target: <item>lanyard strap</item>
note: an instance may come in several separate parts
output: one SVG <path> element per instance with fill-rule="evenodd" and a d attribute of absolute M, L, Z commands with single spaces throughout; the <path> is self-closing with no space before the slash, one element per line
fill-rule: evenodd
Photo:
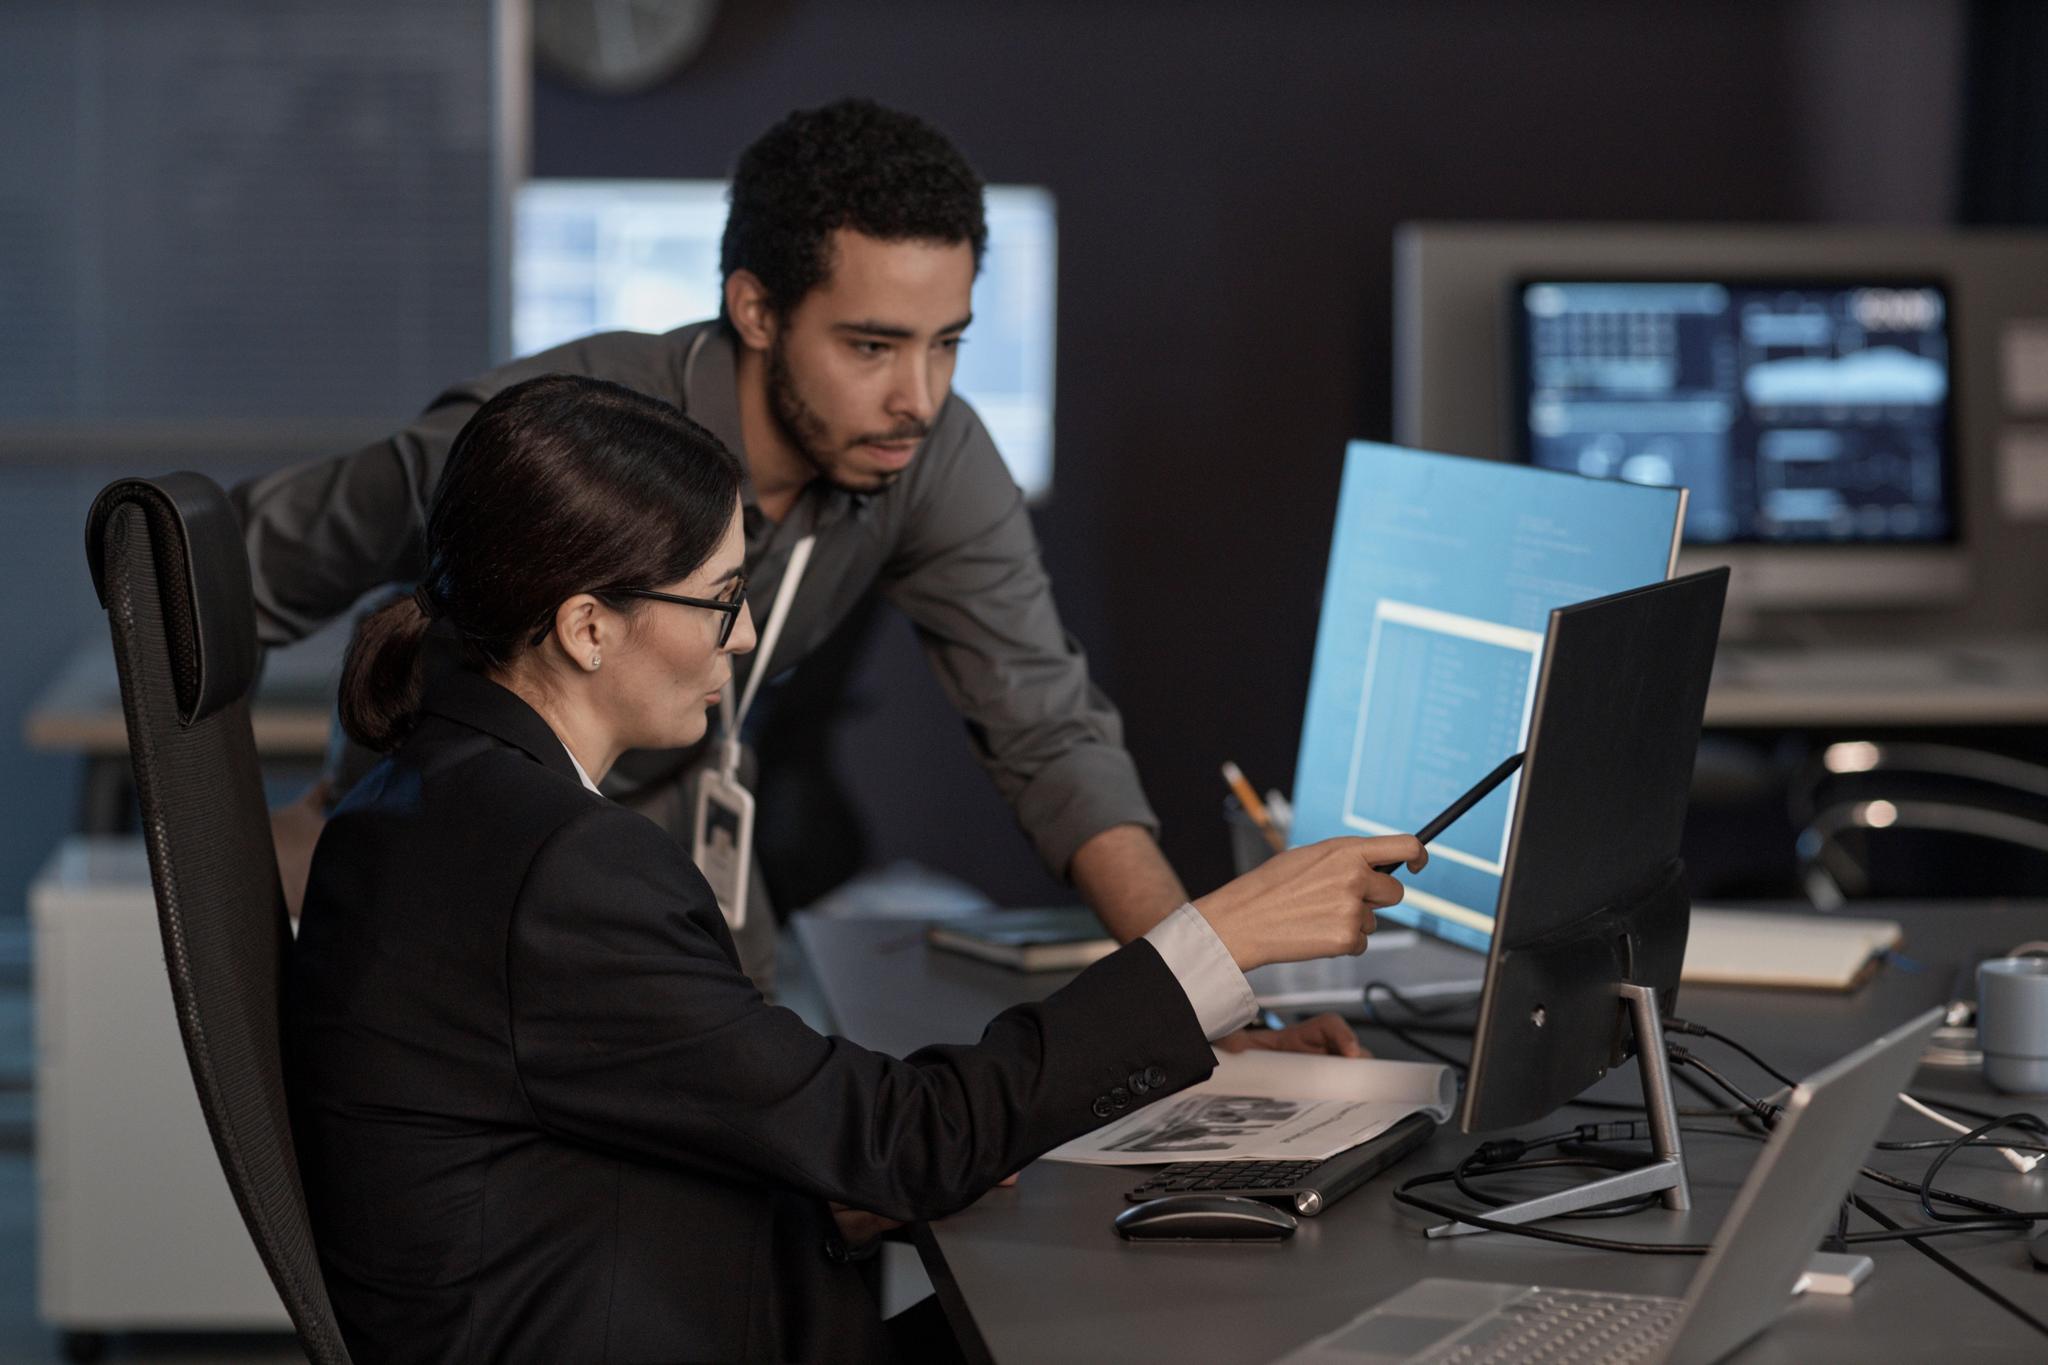
<path fill-rule="evenodd" d="M 728 689 L 721 697 L 721 714 L 724 735 L 720 752 L 720 768 L 729 776 L 737 774 L 740 757 L 740 728 L 750 710 L 777 644 L 812 552 L 816 535 L 806 534 L 793 548 L 755 653 L 755 659 L 736 711 Z"/>

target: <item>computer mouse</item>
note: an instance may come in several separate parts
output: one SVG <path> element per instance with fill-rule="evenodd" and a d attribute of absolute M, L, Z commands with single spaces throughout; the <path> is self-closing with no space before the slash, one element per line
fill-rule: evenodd
<path fill-rule="evenodd" d="M 1294 1214 L 1254 1198 L 1177 1193 L 1133 1205 L 1120 1212 L 1113 1220 L 1117 1233 L 1126 1240 L 1167 1241 L 1278 1242 L 1292 1236 L 1299 1225 Z"/>
<path fill-rule="evenodd" d="M 2036 1269 L 2048 1271 L 2048 1228 L 2033 1234 L 2029 1245 L 2030 1255 Z"/>

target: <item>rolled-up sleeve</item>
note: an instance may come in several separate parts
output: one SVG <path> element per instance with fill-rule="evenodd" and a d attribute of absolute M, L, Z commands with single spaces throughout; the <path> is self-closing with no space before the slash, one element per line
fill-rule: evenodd
<path fill-rule="evenodd" d="M 344 612 L 365 593 L 383 585 L 416 577 L 423 570 L 426 505 L 448 446 L 475 404 L 438 406 L 399 434 L 350 454 L 296 466 L 240 484 L 230 494 L 242 524 L 251 571 L 259 641 L 270 647 L 295 642 Z"/>
<path fill-rule="evenodd" d="M 1093 836 L 1118 825 L 1136 825 L 1157 832 L 1157 822 L 1124 744 L 1121 719 L 1111 701 L 1091 682 L 1085 654 L 1060 621 L 1024 500 L 977 417 L 966 409 L 919 459 L 932 461 L 909 492 L 898 543 L 882 574 L 883 593 L 911 619 L 942 686 L 965 721 L 972 747 L 1050 870 L 1064 877 L 1076 851 Z"/>

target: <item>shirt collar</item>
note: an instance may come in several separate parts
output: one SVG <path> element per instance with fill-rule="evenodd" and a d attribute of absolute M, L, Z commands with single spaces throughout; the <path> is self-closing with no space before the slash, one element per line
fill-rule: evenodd
<path fill-rule="evenodd" d="M 595 794 L 602 795 L 602 793 L 564 741 L 563 748 L 568 755 L 577 777 L 585 788 Z"/>

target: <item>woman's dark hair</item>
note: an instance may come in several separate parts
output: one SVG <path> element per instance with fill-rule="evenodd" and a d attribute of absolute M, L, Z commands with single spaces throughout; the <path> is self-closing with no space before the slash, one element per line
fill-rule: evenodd
<path fill-rule="evenodd" d="M 743 268 L 759 278 L 775 311 L 785 315 L 830 274 L 830 234 L 842 226 L 883 241 L 917 240 L 969 244 L 978 271 L 987 237 L 981 178 L 943 134 L 919 118 L 861 99 L 844 99 L 819 109 L 793 111 L 744 150 L 735 169 L 721 251 L 721 278 Z"/>
<path fill-rule="evenodd" d="M 671 405 L 607 381 L 552 373 L 516 384 L 483 403 L 457 435 L 431 504 L 426 527 L 427 567 L 415 593 L 388 604 L 359 624 L 346 656 L 339 696 L 341 724 L 352 739 L 377 751 L 394 748 L 416 723 L 421 688 L 420 657 L 427 631 L 437 623 L 458 642 L 469 666 L 480 669 L 503 667 L 525 650 L 567 598 L 588 591 L 622 612 L 640 603 L 616 590 L 665 585 L 693 573 L 715 551 L 730 522 L 743 476 L 739 461 L 712 435 Z"/>

